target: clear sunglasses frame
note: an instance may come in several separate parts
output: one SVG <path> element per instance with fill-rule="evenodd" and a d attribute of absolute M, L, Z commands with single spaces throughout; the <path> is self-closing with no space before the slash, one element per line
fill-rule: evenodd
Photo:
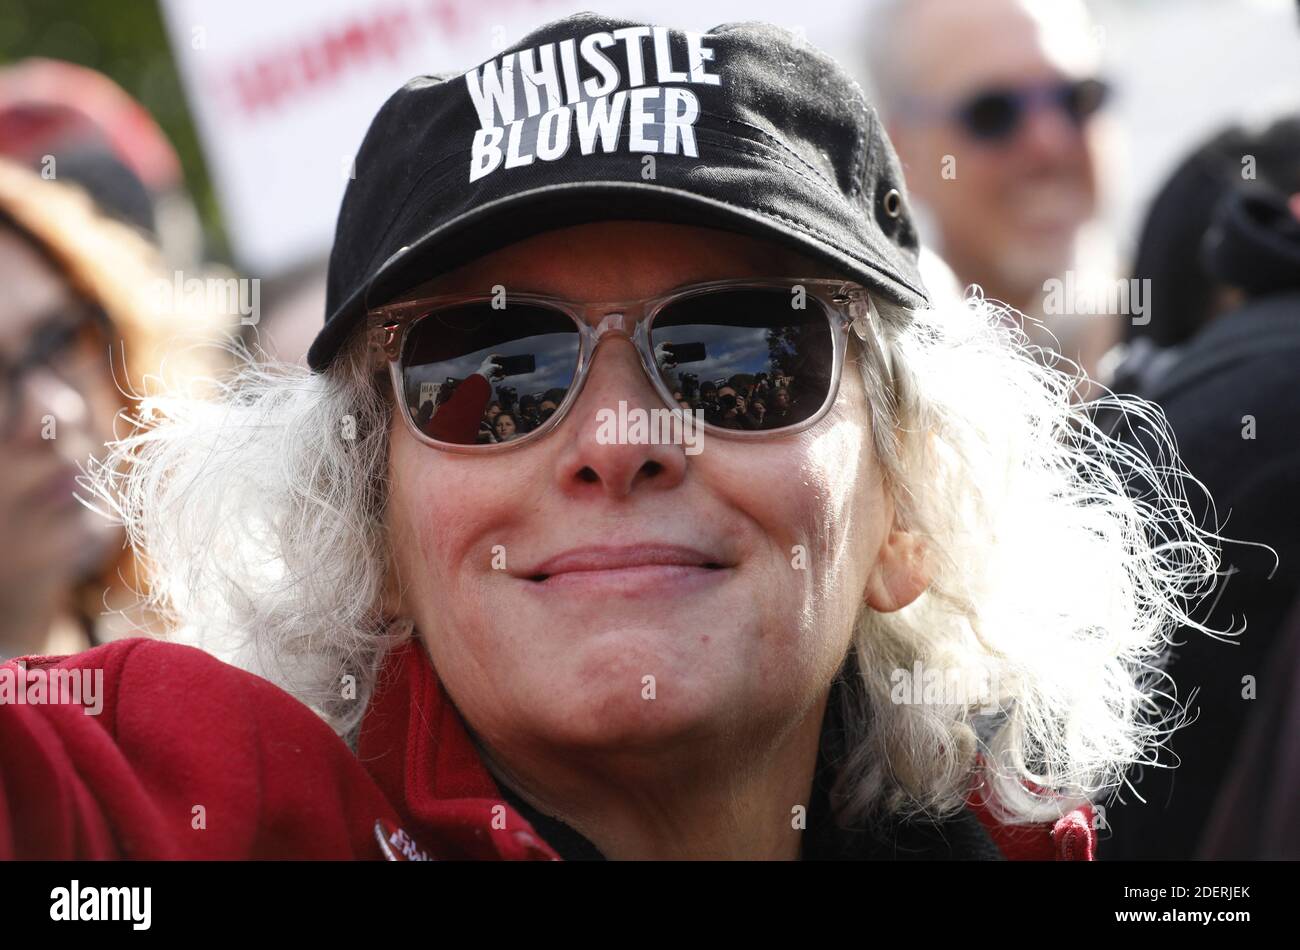
<path fill-rule="evenodd" d="M 701 422 L 702 429 L 712 435 L 740 441 L 756 441 L 787 437 L 816 425 L 830 409 L 838 395 L 850 333 L 857 335 L 888 381 L 892 379 L 891 362 L 880 318 L 867 288 L 848 280 L 816 278 L 774 278 L 770 279 L 732 279 L 686 284 L 655 297 L 611 302 L 579 302 L 556 296 L 525 293 L 508 293 L 503 316 L 513 304 L 542 307 L 567 315 L 578 328 L 580 343 L 577 365 L 566 396 L 550 417 L 533 430 L 508 442 L 464 445 L 436 440 L 419 428 L 404 397 L 402 356 L 409 333 L 422 319 L 442 311 L 472 303 L 491 303 L 500 298 L 490 293 L 462 293 L 413 298 L 371 308 L 367 316 L 375 371 L 382 373 L 386 364 L 394 398 L 407 430 L 421 443 L 452 453 L 472 455 L 510 451 L 543 438 L 559 426 L 581 394 L 599 344 L 614 335 L 632 342 L 648 381 L 671 412 L 683 412 L 660 374 L 653 350 L 651 334 L 655 317 L 670 305 L 692 297 L 723 291 L 781 288 L 793 296 L 796 288 L 803 288 L 807 298 L 821 308 L 829 324 L 833 350 L 831 380 L 826 398 L 814 413 L 802 421 L 768 431 L 736 430 Z"/>

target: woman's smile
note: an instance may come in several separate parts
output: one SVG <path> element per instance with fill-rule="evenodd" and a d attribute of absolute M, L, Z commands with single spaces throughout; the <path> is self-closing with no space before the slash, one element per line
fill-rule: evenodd
<path fill-rule="evenodd" d="M 645 564 L 618 568 L 568 571 L 530 582 L 530 590 L 549 594 L 553 592 L 617 594 L 626 596 L 684 594 L 711 587 L 732 577 L 730 569 L 683 565 Z"/>
<path fill-rule="evenodd" d="M 648 542 L 621 546 L 589 546 L 572 548 L 543 562 L 523 575 L 531 590 L 548 594 L 563 592 L 571 594 L 596 593 L 630 596 L 684 594 L 711 587 L 733 576 L 731 568 L 720 555 L 692 547 Z"/>

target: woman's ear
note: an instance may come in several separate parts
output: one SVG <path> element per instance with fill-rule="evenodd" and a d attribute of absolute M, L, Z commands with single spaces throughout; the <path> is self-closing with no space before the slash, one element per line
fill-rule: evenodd
<path fill-rule="evenodd" d="M 929 586 L 931 575 L 925 544 L 919 536 L 911 532 L 893 528 L 879 551 L 876 563 L 867 580 L 865 599 L 868 606 L 881 613 L 897 611 L 913 602 Z"/>

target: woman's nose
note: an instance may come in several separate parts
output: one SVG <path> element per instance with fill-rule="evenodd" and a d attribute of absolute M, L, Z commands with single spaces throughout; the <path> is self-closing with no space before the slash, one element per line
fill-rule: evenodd
<path fill-rule="evenodd" d="M 601 495 L 611 498 L 623 498 L 640 489 L 668 489 L 680 483 L 685 474 L 687 433 L 679 422 L 674 426 L 673 415 L 646 377 L 645 369 L 631 340 L 618 336 L 605 336 L 595 353 L 585 386 L 561 430 L 572 424 L 558 462 L 557 476 L 564 491 L 574 494 Z"/>
<path fill-rule="evenodd" d="M 35 366 L 24 374 L 18 392 L 21 404 L 18 411 L 19 420 L 15 428 L 17 436 L 23 440 L 57 438 L 57 426 L 83 428 L 89 414 L 89 407 L 82 392 L 45 366 Z M 53 428 L 48 424 L 54 422 Z"/>
<path fill-rule="evenodd" d="M 1063 164 L 1077 161 L 1083 146 L 1083 130 L 1058 108 L 1043 106 L 1028 111 L 1016 142 L 1021 152 L 1041 162 Z"/>

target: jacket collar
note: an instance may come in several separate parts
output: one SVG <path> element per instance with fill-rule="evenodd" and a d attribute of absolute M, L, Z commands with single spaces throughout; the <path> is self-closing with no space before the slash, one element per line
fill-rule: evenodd
<path fill-rule="evenodd" d="M 496 783 L 483 764 L 460 714 L 443 691 L 423 644 L 414 636 L 386 656 L 375 691 L 362 724 L 357 747 L 358 758 L 401 817 L 405 829 L 428 854 L 437 859 L 559 860 L 559 855 L 541 839 L 529 822 L 504 800 Z"/>
<path fill-rule="evenodd" d="M 507 797 L 485 767 L 461 715 L 445 693 L 423 643 L 414 635 L 386 656 L 356 745 L 358 759 L 391 803 L 418 847 L 436 859 L 561 860 L 561 856 L 542 836 L 522 811 L 527 810 L 561 844 L 555 825 L 513 795 Z M 871 831 L 829 829 L 827 739 L 836 735 L 834 719 L 827 717 L 804 846 L 808 857 L 877 858 L 987 858 L 991 857 L 1092 860 L 1096 839 L 1089 810 L 1082 807 L 1053 824 L 1015 828 L 998 825 L 974 797 L 970 808 L 948 822 L 923 828 L 901 824 Z M 594 847 L 573 848 L 571 836 L 565 836 L 569 856 L 594 853 Z"/>

